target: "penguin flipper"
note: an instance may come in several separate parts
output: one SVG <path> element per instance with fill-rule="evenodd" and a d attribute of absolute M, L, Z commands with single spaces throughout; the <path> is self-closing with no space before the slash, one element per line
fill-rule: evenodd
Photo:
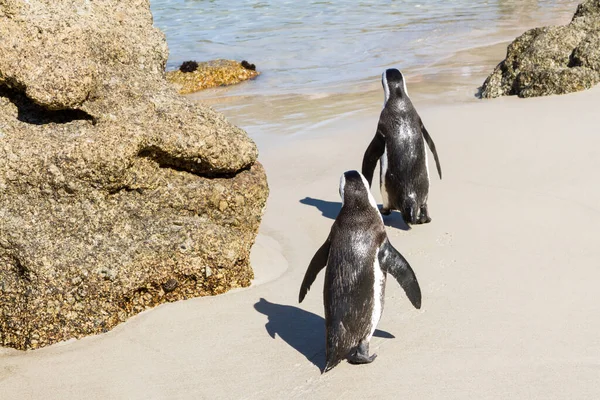
<path fill-rule="evenodd" d="M 382 269 L 393 276 L 398 282 L 415 308 L 420 309 L 421 305 L 421 291 L 416 277 L 412 269 L 406 260 L 391 244 L 387 238 L 379 250 L 379 262 Z"/>
<path fill-rule="evenodd" d="M 370 186 L 372 183 L 373 176 L 375 168 L 379 159 L 383 154 L 385 150 L 385 139 L 379 127 L 373 139 L 365 152 L 363 159 L 362 168 L 362 174 L 367 180 Z"/>
<path fill-rule="evenodd" d="M 436 164 L 437 169 L 440 179 L 442 179 L 442 174 L 441 167 L 438 154 L 434 143 L 431 137 L 421 121 L 421 128 L 424 138 L 428 145 L 432 153 L 433 153 Z"/>
<path fill-rule="evenodd" d="M 318 274 L 326 265 L 328 258 L 330 246 L 330 236 L 324 243 L 317 251 L 313 257 L 309 265 L 302 282 L 299 294 L 299 303 L 301 303 L 316 278 Z"/>

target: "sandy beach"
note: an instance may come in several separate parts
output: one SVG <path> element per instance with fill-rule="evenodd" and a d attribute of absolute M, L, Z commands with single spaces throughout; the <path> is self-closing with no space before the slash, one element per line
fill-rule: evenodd
<path fill-rule="evenodd" d="M 600 87 L 580 93 L 532 99 L 505 98 L 452 105 L 421 102 L 415 104 L 436 143 L 445 177 L 441 181 L 432 174 L 429 207 L 433 223 L 408 229 L 397 212 L 384 219 L 391 243 L 410 261 L 423 290 L 423 309 L 415 311 L 394 279 L 388 279 L 384 314 L 370 348 L 379 358 L 370 365 L 354 366 L 345 362 L 321 376 L 325 353 L 321 274 L 302 305 L 297 302 L 299 286 L 310 259 L 323 242 L 341 205 L 338 193 L 339 177 L 343 171 L 360 168 L 363 153 L 373 135 L 382 103 L 371 104 L 361 111 L 320 125 L 317 129 L 276 141 L 259 140 L 260 159 L 267 171 L 271 192 L 252 260 L 256 278 L 252 287 L 218 296 L 163 305 L 136 316 L 108 333 L 29 352 L 0 349 L 0 399 L 217 399 L 350 398 L 373 399 L 591 399 L 600 397 L 600 306 L 597 301 L 600 215 L 598 110 L 600 91 Z M 372 189 L 377 202 L 381 201 L 377 181 Z"/>

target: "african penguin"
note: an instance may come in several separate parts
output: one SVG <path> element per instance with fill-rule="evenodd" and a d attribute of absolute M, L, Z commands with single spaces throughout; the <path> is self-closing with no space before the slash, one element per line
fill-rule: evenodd
<path fill-rule="evenodd" d="M 412 224 L 429 223 L 431 219 L 428 212 L 427 203 L 429 187 L 429 171 L 425 143 L 426 142 L 433 153 L 440 179 L 442 175 L 439 159 L 433 140 L 425 128 L 407 93 L 405 79 L 398 69 L 387 69 L 382 75 L 382 83 L 385 94 L 385 101 L 375 136 L 368 147 L 363 157 L 362 172 L 371 186 L 374 170 L 379 159 L 380 163 L 380 187 L 383 205 L 381 213 L 387 215 L 394 209 L 400 211 L 405 222 Z"/>
<path fill-rule="evenodd" d="M 370 363 L 375 359 L 376 354 L 369 356 L 369 342 L 376 328 L 383 310 L 385 285 L 387 273 L 391 274 L 403 288 L 412 304 L 418 309 L 421 305 L 421 291 L 415 275 L 407 261 L 389 242 L 382 219 L 374 199 L 370 192 L 367 180 L 358 171 L 348 171 L 342 175 L 340 185 L 340 195 L 342 199 L 342 208 L 333 225 L 327 239 L 312 258 L 304 277 L 299 294 L 299 303 L 303 300 L 319 272 L 327 265 L 324 287 L 324 300 L 326 331 L 326 365 L 323 372 L 327 372 L 345 358 L 352 363 Z"/>

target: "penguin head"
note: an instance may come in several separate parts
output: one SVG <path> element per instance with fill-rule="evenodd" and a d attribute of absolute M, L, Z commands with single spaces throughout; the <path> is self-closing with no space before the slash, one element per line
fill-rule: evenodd
<path fill-rule="evenodd" d="M 388 69 L 382 73 L 382 85 L 384 89 L 385 95 L 385 103 L 387 103 L 390 98 L 397 99 L 402 99 L 408 96 L 405 80 L 403 74 L 397 69 Z"/>
<path fill-rule="evenodd" d="M 371 203 L 369 204 L 377 210 L 377 205 L 371 193 L 368 182 L 360 172 L 353 170 L 344 173 L 340 179 L 340 196 L 342 200 L 342 205 L 358 203 Z"/>

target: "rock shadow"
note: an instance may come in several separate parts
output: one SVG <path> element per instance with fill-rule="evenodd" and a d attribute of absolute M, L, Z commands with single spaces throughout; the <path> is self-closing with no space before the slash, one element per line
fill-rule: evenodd
<path fill-rule="evenodd" d="M 334 202 L 308 197 L 300 200 L 300 203 L 314 207 L 321 211 L 322 215 L 323 216 L 330 219 L 335 219 L 339 213 L 342 206 L 341 202 Z M 393 211 L 389 216 L 382 215 L 385 226 L 391 227 L 405 231 L 412 229 L 403 219 L 399 211 Z M 382 209 L 380 205 L 378 209 Z"/>
<path fill-rule="evenodd" d="M 324 369 L 326 361 L 325 356 L 325 323 L 324 318 L 313 313 L 306 311 L 294 306 L 272 303 L 262 298 L 253 306 L 257 311 L 267 316 L 268 320 L 265 327 L 269 335 L 274 339 L 277 335 L 298 352 L 302 354 L 322 372 Z M 396 338 L 392 334 L 380 330 L 376 330 L 373 336 L 384 338 Z"/>
<path fill-rule="evenodd" d="M 23 93 L 10 88 L 5 85 L 0 85 L 0 97 L 5 97 L 17 107 L 18 112 L 17 119 L 22 122 L 37 125 L 43 125 L 53 123 L 62 124 L 71 122 L 77 120 L 87 120 L 94 124 L 96 123 L 93 117 L 89 114 L 81 110 L 77 109 L 49 110 L 37 104 L 30 99 Z"/>

